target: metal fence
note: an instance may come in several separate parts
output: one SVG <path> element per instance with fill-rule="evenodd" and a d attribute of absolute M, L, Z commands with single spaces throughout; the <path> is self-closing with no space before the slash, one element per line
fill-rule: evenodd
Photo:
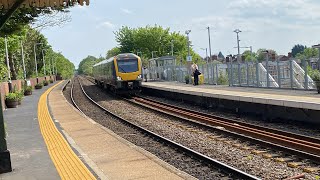
<path fill-rule="evenodd" d="M 154 67 L 150 67 L 149 70 L 148 79 L 154 80 L 173 81 L 185 83 L 185 76 L 187 75 L 191 75 L 191 71 L 190 67 L 182 65 L 183 66 L 170 66 Z M 228 84 L 228 75 L 227 70 L 228 66 L 225 64 L 214 64 L 208 63 L 210 64 L 199 65 L 199 69 L 202 74 L 204 78 L 204 83 L 207 84 Z"/>
<path fill-rule="evenodd" d="M 306 72 L 307 70 L 307 62 L 302 67 L 293 60 L 288 61 L 274 62 L 269 62 L 265 61 L 261 63 L 229 63 L 228 65 L 230 86 L 240 86 L 259 87 L 274 88 L 295 89 L 299 89 L 312 90 L 316 88 L 314 82 Z"/>
<path fill-rule="evenodd" d="M 311 90 L 316 89 L 315 84 L 307 73 L 307 63 L 302 67 L 293 60 L 288 61 L 269 62 L 255 63 L 251 62 L 245 63 L 239 63 L 217 64 L 212 63 L 201 65 L 199 65 L 199 69 L 204 77 L 204 83 L 212 85 L 226 85 L 235 86 L 252 87 L 273 88 L 296 89 L 300 89 Z M 173 66 L 151 67 L 149 69 L 148 79 L 179 82 L 184 83 L 186 75 L 191 75 L 191 71 L 190 67 L 182 65 L 183 66 Z"/>

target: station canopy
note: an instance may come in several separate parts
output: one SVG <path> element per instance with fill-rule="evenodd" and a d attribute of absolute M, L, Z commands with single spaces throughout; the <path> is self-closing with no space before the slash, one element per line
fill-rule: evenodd
<path fill-rule="evenodd" d="M 18 1 L 22 2 L 21 7 L 40 7 L 38 8 L 45 7 L 64 7 L 68 6 L 81 5 L 81 6 L 85 5 L 89 5 L 89 0 L 0 0 L 0 10 L 8 10 L 13 7 L 14 4 Z"/>

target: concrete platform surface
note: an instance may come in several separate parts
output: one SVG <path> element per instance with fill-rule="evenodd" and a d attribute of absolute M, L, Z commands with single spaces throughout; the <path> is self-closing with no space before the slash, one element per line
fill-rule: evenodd
<path fill-rule="evenodd" d="M 203 85 L 195 86 L 188 84 L 179 83 L 173 82 L 143 82 L 143 86 L 145 87 L 174 92 L 178 92 L 188 94 L 200 96 L 211 97 L 219 99 L 226 99 L 230 100 L 247 102 L 252 103 L 266 104 L 280 106 L 296 108 L 308 109 L 313 110 L 320 110 L 320 95 L 315 91 L 290 90 L 270 89 L 255 88 L 241 87 L 218 86 L 210 85 Z"/>
<path fill-rule="evenodd" d="M 111 131 L 94 122 L 83 115 L 67 102 L 62 93 L 61 86 L 54 89 L 49 96 L 49 104 L 54 120 L 59 123 L 69 140 L 69 143 L 74 145 L 89 165 L 101 179 L 192 179 L 194 178 L 174 168 L 151 154 L 119 137 Z"/>
<path fill-rule="evenodd" d="M 53 85 L 51 84 L 48 86 L 46 86 L 42 89 L 38 90 L 34 90 L 32 96 L 27 96 L 22 100 L 22 104 L 18 108 L 8 109 L 4 111 L 4 119 L 6 126 L 8 137 L 7 135 L 7 140 L 8 148 L 11 154 L 11 160 L 13 171 L 9 173 L 0 174 L 0 180 L 7 180 L 44 179 L 53 180 L 60 179 L 60 177 L 48 153 L 47 148 L 40 131 L 39 126 L 37 112 L 37 107 L 40 96 L 49 88 Z"/>

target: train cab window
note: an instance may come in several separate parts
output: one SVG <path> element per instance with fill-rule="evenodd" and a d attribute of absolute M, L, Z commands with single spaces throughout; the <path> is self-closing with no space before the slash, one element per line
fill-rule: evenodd
<path fill-rule="evenodd" d="M 123 60 L 119 60 L 117 61 L 118 67 L 118 71 L 122 73 L 127 73 L 134 72 L 138 71 L 138 59 L 121 59 Z"/>

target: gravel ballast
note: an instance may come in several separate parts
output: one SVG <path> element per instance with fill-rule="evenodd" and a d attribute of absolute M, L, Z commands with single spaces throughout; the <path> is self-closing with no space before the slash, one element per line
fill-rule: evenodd
<path fill-rule="evenodd" d="M 231 144 L 242 143 L 227 137 L 228 143 L 211 139 L 210 137 L 220 135 L 208 130 L 204 130 L 186 123 L 181 122 L 176 120 L 133 105 L 125 101 L 116 98 L 109 95 L 99 88 L 87 80 L 83 80 L 84 87 L 89 96 L 95 100 L 101 105 L 124 118 L 129 120 L 165 137 L 184 145 L 192 149 L 237 168 L 250 174 L 267 179 L 281 179 L 303 173 L 300 168 L 289 168 L 286 164 L 275 162 L 270 159 L 266 159 L 259 155 L 253 155 L 248 151 L 233 147 Z M 306 174 L 307 179 L 315 179 L 315 174 Z"/>

